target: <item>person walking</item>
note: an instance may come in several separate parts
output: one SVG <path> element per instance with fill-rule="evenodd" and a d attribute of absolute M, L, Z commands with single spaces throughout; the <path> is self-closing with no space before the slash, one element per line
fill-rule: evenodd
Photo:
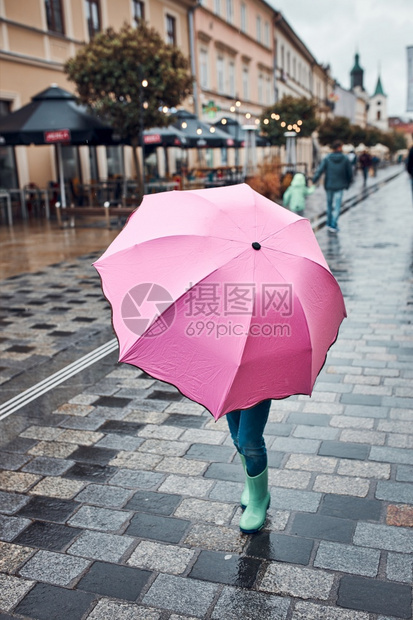
<path fill-rule="evenodd" d="M 406 169 L 411 178 L 412 194 L 413 197 L 413 146 L 412 146 L 409 151 L 409 152 L 406 165 Z"/>
<path fill-rule="evenodd" d="M 338 140 L 332 143 L 333 152 L 324 158 L 315 173 L 312 180 L 315 185 L 323 173 L 325 174 L 324 183 L 327 199 L 327 229 L 332 232 L 338 233 L 338 223 L 343 195 L 343 191 L 349 187 L 352 181 L 352 167 L 350 161 L 342 152 L 342 142 Z"/>
<path fill-rule="evenodd" d="M 238 410 L 228 413 L 226 417 L 232 440 L 239 454 L 245 473 L 245 483 L 240 502 L 241 506 L 244 510 L 239 523 L 240 530 L 245 533 L 250 534 L 257 532 L 264 526 L 267 510 L 270 504 L 270 494 L 268 488 L 268 467 L 267 452 L 263 434 L 268 418 L 272 399 L 267 399 L 246 410 Z"/>
<path fill-rule="evenodd" d="M 315 186 L 307 187 L 304 173 L 296 173 L 294 176 L 290 185 L 287 189 L 283 196 L 283 202 L 284 206 L 289 206 L 290 210 L 300 215 L 302 215 L 305 209 L 306 203 L 306 197 L 314 193 L 315 189 Z"/>
<path fill-rule="evenodd" d="M 370 168 L 372 164 L 372 159 L 370 155 L 367 150 L 364 150 L 360 156 L 359 158 L 359 162 L 363 175 L 363 181 L 364 187 L 367 183 L 367 179 Z"/>
<path fill-rule="evenodd" d="M 351 164 L 352 168 L 353 177 L 355 177 L 357 173 L 357 167 L 358 163 L 357 156 L 354 150 L 351 150 L 348 154 L 347 156 Z"/>

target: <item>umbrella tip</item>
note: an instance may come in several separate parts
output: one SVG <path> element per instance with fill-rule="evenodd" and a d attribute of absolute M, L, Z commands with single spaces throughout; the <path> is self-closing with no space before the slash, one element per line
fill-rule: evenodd
<path fill-rule="evenodd" d="M 253 242 L 252 245 L 253 249 L 256 250 L 257 250 L 261 249 L 261 244 L 257 242 Z"/>

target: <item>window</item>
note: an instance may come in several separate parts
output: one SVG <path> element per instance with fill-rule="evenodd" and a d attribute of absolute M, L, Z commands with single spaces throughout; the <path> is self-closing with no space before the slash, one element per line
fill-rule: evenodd
<path fill-rule="evenodd" d="M 166 35 L 167 43 L 171 45 L 176 45 L 176 18 L 168 14 L 166 16 Z"/>
<path fill-rule="evenodd" d="M 0 188 L 11 189 L 19 187 L 18 179 L 14 147 L 10 146 L 5 146 L 0 144 Z M 11 102 L 7 100 L 0 100 L 0 119 L 2 119 L 11 113 Z"/>
<path fill-rule="evenodd" d="M 222 56 L 218 56 L 217 59 L 217 88 L 219 93 L 224 93 L 225 89 L 225 74 L 224 59 Z"/>
<path fill-rule="evenodd" d="M 269 47 L 270 45 L 270 26 L 268 22 L 266 20 L 264 27 L 264 41 L 265 45 Z"/>
<path fill-rule="evenodd" d="M 258 77 L 258 100 L 259 104 L 264 104 L 264 80 L 263 75 L 261 72 Z"/>
<path fill-rule="evenodd" d="M 289 77 L 290 75 L 291 70 L 290 63 L 290 52 L 287 52 L 287 73 Z"/>
<path fill-rule="evenodd" d="M 280 65 L 282 70 L 284 71 L 285 65 L 284 48 L 283 44 L 282 46 L 281 44 L 281 55 L 280 53 L 281 59 L 281 65 Z"/>
<path fill-rule="evenodd" d="M 241 29 L 241 32 L 246 33 L 247 27 L 247 7 L 245 3 L 241 3 L 241 21 L 240 25 Z"/>
<path fill-rule="evenodd" d="M 85 6 L 89 37 L 91 40 L 95 34 L 101 30 L 100 11 L 99 0 L 85 0 Z"/>
<path fill-rule="evenodd" d="M 266 81 L 266 94 L 265 92 L 266 100 L 266 104 L 270 105 L 272 101 L 271 94 L 271 80 L 270 76 L 267 76 Z"/>
<path fill-rule="evenodd" d="M 214 0 L 214 11 L 217 15 L 221 15 L 221 0 Z"/>
<path fill-rule="evenodd" d="M 234 19 L 233 10 L 233 0 L 227 0 L 226 4 L 227 8 L 227 20 L 229 23 L 233 23 L 233 17 Z"/>
<path fill-rule="evenodd" d="M 381 120 L 381 110 L 377 110 L 377 119 L 378 121 Z"/>
<path fill-rule="evenodd" d="M 236 92 L 235 81 L 235 62 L 230 60 L 229 65 L 229 85 L 228 83 L 229 89 L 229 95 L 231 95 L 231 97 L 235 97 Z"/>
<path fill-rule="evenodd" d="M 201 88 L 206 89 L 209 87 L 209 82 L 208 59 L 208 50 L 204 48 L 201 48 L 200 53 L 199 59 L 200 71 L 200 84 Z"/>
<path fill-rule="evenodd" d="M 246 100 L 250 99 L 249 98 L 249 71 L 247 66 L 244 66 L 242 72 L 242 84 L 243 98 Z"/>
<path fill-rule="evenodd" d="M 295 80 L 297 76 L 296 75 L 296 58 L 293 58 L 293 77 Z"/>
<path fill-rule="evenodd" d="M 145 20 L 145 6 L 143 1 L 139 0 L 132 0 L 132 4 L 133 18 L 136 24 L 138 24 L 140 20 Z"/>
<path fill-rule="evenodd" d="M 48 30 L 52 31 L 57 33 L 64 34 L 64 28 L 63 13 L 62 9 L 61 0 L 45 0 L 45 6 Z"/>
<path fill-rule="evenodd" d="M 261 17 L 258 15 L 256 19 L 256 37 L 259 43 L 260 41 L 261 43 Z"/>
<path fill-rule="evenodd" d="M 123 170 L 122 147 L 120 146 L 106 146 L 107 168 L 107 174 L 108 178 L 116 176 L 123 176 Z"/>

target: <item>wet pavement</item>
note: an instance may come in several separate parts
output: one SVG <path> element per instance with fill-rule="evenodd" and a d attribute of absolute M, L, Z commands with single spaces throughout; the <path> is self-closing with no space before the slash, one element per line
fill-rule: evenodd
<path fill-rule="evenodd" d="M 0 618 L 154 620 L 258 618 L 265 620 L 391 620 L 412 617 L 413 545 L 413 295 L 412 291 L 413 215 L 409 179 L 403 173 L 341 216 L 338 236 L 319 229 L 316 237 L 344 293 L 348 314 L 311 397 L 298 396 L 273 403 L 266 431 L 272 501 L 265 527 L 257 536 L 242 535 L 238 528 L 242 472 L 224 420 L 215 423 L 207 411 L 135 368 L 116 364 L 116 350 L 104 355 L 106 343 L 113 340 L 109 308 L 100 291 L 99 280 L 91 265 L 98 251 L 2 280 L 1 292 L 0 376 L 2 381 L 0 439 Z M 52 383 L 35 399 L 33 385 L 64 372 L 71 364 L 73 368 L 66 381 Z M 324 191 L 315 192 L 314 215 L 324 208 Z M 26 391 L 27 395 L 9 416 L 8 403 Z M 356 188 L 346 196 L 355 202 Z M 93 354 L 101 346 L 103 355 Z"/>

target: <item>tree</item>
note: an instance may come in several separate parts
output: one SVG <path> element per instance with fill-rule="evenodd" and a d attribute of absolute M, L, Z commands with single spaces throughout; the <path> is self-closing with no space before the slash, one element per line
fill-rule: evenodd
<path fill-rule="evenodd" d="M 330 146 L 335 140 L 339 140 L 345 143 L 350 143 L 352 136 L 352 127 L 349 120 L 345 117 L 339 117 L 339 116 L 332 119 L 328 118 L 318 127 L 318 139 L 321 144 Z"/>
<path fill-rule="evenodd" d="M 189 71 L 189 62 L 177 47 L 165 43 L 157 31 L 140 21 L 135 29 L 125 23 L 118 33 L 112 27 L 98 34 L 73 57 L 66 62 L 64 69 L 70 81 L 75 82 L 80 101 L 96 112 L 115 129 L 121 138 L 130 142 L 133 147 L 134 158 L 137 177 L 141 182 L 140 168 L 138 164 L 136 149 L 143 139 L 142 130 L 157 126 L 166 126 L 172 121 L 162 110 L 162 106 L 175 107 L 192 92 L 192 77 Z"/>
<path fill-rule="evenodd" d="M 359 125 L 352 125 L 351 128 L 351 133 L 350 142 L 355 146 L 357 146 L 362 143 L 365 144 L 366 140 L 366 130 Z"/>
<path fill-rule="evenodd" d="M 394 130 L 387 132 L 383 133 L 381 143 L 388 147 L 390 152 L 393 153 L 397 152 L 398 150 L 402 150 L 407 148 L 406 136 L 402 133 Z"/>
<path fill-rule="evenodd" d="M 367 127 L 366 130 L 366 134 L 365 145 L 369 147 L 375 146 L 376 144 L 384 142 L 383 141 L 384 137 L 384 133 L 379 129 L 375 127 Z"/>
<path fill-rule="evenodd" d="M 261 128 L 262 132 L 269 140 L 274 145 L 280 145 L 285 144 L 285 139 L 284 134 L 288 129 L 288 125 L 295 130 L 299 129 L 298 134 L 299 137 L 306 137 L 310 136 L 316 128 L 318 123 L 315 115 L 316 109 L 316 104 L 311 100 L 304 97 L 300 98 L 296 98 L 291 96 L 284 96 L 280 101 L 269 107 L 264 110 L 260 118 Z"/>

